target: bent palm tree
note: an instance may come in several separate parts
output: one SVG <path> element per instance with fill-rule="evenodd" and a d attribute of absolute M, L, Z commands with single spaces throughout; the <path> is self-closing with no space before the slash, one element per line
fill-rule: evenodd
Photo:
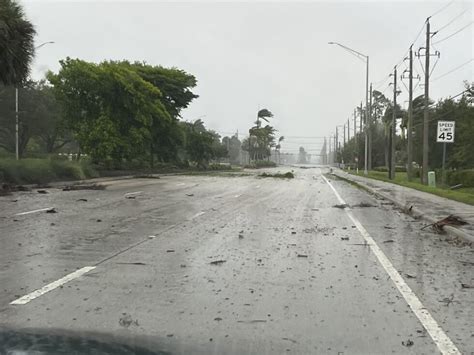
<path fill-rule="evenodd" d="M 0 0 L 0 83 L 7 85 L 15 85 L 24 81 L 29 73 L 30 64 L 34 55 L 34 36 L 36 32 L 33 25 L 26 19 L 23 9 L 16 1 L 10 0 Z"/>

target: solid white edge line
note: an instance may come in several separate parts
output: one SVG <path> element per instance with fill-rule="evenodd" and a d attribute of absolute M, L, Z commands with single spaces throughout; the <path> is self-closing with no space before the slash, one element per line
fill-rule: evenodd
<path fill-rule="evenodd" d="M 96 268 L 95 266 L 86 266 L 67 275 L 60 279 L 50 283 L 39 289 L 34 291 L 9 303 L 12 305 L 24 305 L 48 292 L 49 292 L 66 283 L 81 276 L 90 271 Z"/>
<path fill-rule="evenodd" d="M 24 212 L 23 212 L 15 214 L 15 216 L 19 216 L 24 215 L 35 213 L 44 211 L 54 208 L 52 207 L 48 207 L 40 209 Z"/>
<path fill-rule="evenodd" d="M 457 347 L 438 324 L 421 302 L 416 295 L 406 283 L 400 274 L 395 268 L 367 231 L 353 214 L 351 208 L 346 208 L 345 211 L 365 240 L 378 260 L 408 304 L 413 312 L 422 324 L 429 334 L 441 353 L 446 355 L 461 354 Z M 331 183 L 322 174 L 322 177 L 333 191 L 341 204 L 345 204 L 345 202 Z"/>

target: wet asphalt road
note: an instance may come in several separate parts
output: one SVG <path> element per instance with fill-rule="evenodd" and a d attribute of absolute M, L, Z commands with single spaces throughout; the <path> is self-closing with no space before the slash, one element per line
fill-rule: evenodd
<path fill-rule="evenodd" d="M 273 171 L 295 169 L 296 178 L 292 180 L 262 179 L 251 176 L 167 176 L 160 179 L 133 179 L 108 182 L 105 190 L 64 191 L 48 188 L 48 193 L 26 192 L 0 197 L 0 327 L 11 329 L 38 329 L 44 332 L 72 332 L 77 335 L 100 336 L 134 342 L 153 350 L 166 350 L 176 353 L 236 353 L 269 354 L 280 353 L 331 354 L 440 354 L 439 341 L 433 340 L 396 286 L 377 256 L 345 209 L 332 207 L 341 202 L 322 175 L 323 169 L 278 168 Z M 446 241 L 445 237 L 420 230 L 423 224 L 404 215 L 391 206 L 344 182 L 328 179 L 345 202 L 352 207 L 350 211 L 448 338 L 461 353 L 474 354 L 474 289 L 462 288 L 460 284 L 473 285 L 474 252 L 472 248 Z M 24 304 L 9 303 L 87 266 L 96 268 Z M 41 209 L 53 206 L 58 213 L 37 212 L 23 215 L 16 214 Z M 362 202 L 375 207 L 357 207 Z"/>

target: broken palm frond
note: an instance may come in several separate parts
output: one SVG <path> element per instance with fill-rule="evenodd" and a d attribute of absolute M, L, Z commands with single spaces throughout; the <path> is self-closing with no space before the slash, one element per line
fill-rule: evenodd
<path fill-rule="evenodd" d="M 432 224 L 427 225 L 421 228 L 421 230 L 431 226 L 436 232 L 440 232 L 444 231 L 443 227 L 447 225 L 450 226 L 460 226 L 468 224 L 469 223 L 465 221 L 459 217 L 454 215 L 449 215 L 449 216 L 438 221 Z"/>

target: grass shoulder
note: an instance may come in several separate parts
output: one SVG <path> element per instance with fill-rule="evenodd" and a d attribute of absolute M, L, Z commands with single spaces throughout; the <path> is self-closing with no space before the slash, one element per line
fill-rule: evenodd
<path fill-rule="evenodd" d="M 386 182 L 391 183 L 429 193 L 442 197 L 472 205 L 474 205 L 474 188 L 461 188 L 454 190 L 443 187 L 433 187 L 424 185 L 420 182 L 415 180 L 409 181 L 405 172 L 396 172 L 394 181 L 389 179 L 386 172 L 373 171 L 369 171 L 367 177 L 370 178 Z M 350 174 L 354 175 L 365 176 L 362 171 L 358 174 L 354 171 L 349 171 Z"/>

